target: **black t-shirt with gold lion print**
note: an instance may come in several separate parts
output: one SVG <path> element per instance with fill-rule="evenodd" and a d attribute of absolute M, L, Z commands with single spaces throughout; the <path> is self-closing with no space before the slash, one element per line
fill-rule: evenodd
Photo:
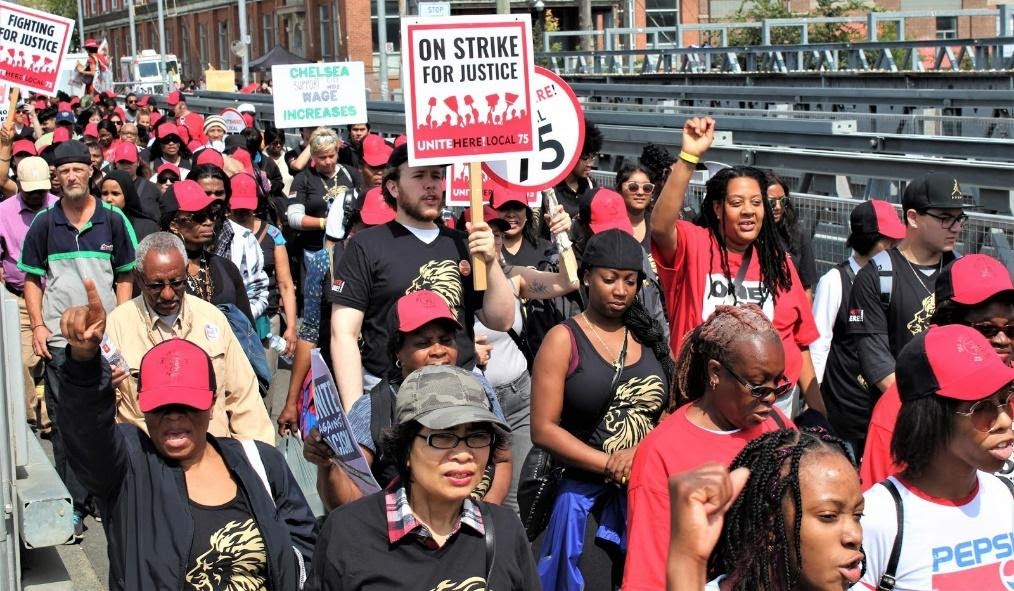
<path fill-rule="evenodd" d="M 467 368 L 474 366 L 473 328 L 475 312 L 482 307 L 482 293 L 474 290 L 466 233 L 440 226 L 438 236 L 428 244 L 397 222 L 391 222 L 356 233 L 346 244 L 345 253 L 333 275 L 333 284 L 329 294 L 331 302 L 362 311 L 364 315 L 362 330 L 362 362 L 365 369 L 375 376 L 385 377 L 389 366 L 387 348 L 392 308 L 401 296 L 422 289 L 428 289 L 440 295 L 454 312 L 465 330 L 457 332 L 458 365 Z"/>
<path fill-rule="evenodd" d="M 266 552 L 262 536 L 242 494 L 238 494 L 233 500 L 221 506 L 210 507 L 190 502 L 190 507 L 194 522 L 194 538 L 187 566 L 183 589 L 198 591 L 230 591 L 267 589 L 267 579 Z"/>

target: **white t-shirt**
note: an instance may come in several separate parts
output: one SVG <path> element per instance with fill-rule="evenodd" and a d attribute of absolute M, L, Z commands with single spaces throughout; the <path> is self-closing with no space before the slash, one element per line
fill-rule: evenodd
<path fill-rule="evenodd" d="M 843 289 L 840 272 L 837 268 L 833 268 L 820 278 L 814 290 L 812 309 L 814 320 L 820 335 L 817 340 L 811 343 L 809 347 L 812 362 L 818 382 L 822 383 L 827 359 L 832 342 L 834 325 L 842 301 Z M 854 273 L 858 273 L 860 268 L 853 255 L 848 261 Z"/>
<path fill-rule="evenodd" d="M 995 475 L 979 472 L 977 490 L 968 498 L 957 501 L 932 499 L 920 491 L 909 489 L 894 477 L 890 478 L 898 488 L 904 509 L 903 542 L 896 575 L 896 591 L 1010 591 L 1014 588 L 1014 495 Z M 860 582 L 867 588 L 875 590 L 886 567 L 897 531 L 897 511 L 890 493 L 884 486 L 875 485 L 865 493 L 865 512 L 862 522 L 864 536 L 863 546 L 867 559 L 867 570 Z"/>

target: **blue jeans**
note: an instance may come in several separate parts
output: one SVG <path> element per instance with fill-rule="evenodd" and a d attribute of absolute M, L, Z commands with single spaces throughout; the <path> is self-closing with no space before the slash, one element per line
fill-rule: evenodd
<path fill-rule="evenodd" d="M 511 431 L 512 469 L 511 485 L 507 495 L 503 504 L 518 513 L 517 490 L 524 461 L 532 447 L 530 424 L 531 379 L 528 373 L 524 372 L 512 382 L 495 388 L 496 394 Z"/>

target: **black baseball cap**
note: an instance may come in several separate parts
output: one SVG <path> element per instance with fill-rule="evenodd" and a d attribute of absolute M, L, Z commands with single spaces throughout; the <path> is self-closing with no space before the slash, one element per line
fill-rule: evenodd
<path fill-rule="evenodd" d="M 931 208 L 952 209 L 976 207 L 970 195 L 964 194 L 957 179 L 947 174 L 938 172 L 931 172 L 912 180 L 905 188 L 902 199 L 902 208 L 903 212 L 913 209 L 920 212 Z"/>
<path fill-rule="evenodd" d="M 601 267 L 623 270 L 631 270 L 639 272 L 643 281 L 643 265 L 645 252 L 642 247 L 632 235 L 622 230 L 616 229 L 609 229 L 594 235 L 587 241 L 581 263 L 582 269 Z"/>

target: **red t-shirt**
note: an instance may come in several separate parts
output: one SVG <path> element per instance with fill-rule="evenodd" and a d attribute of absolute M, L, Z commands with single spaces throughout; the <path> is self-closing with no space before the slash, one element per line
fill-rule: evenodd
<path fill-rule="evenodd" d="M 628 546 L 623 584 L 624 591 L 657 591 L 665 588 L 667 555 L 670 539 L 670 502 L 668 484 L 668 476 L 693 469 L 710 461 L 729 465 L 748 442 L 768 432 L 779 430 L 779 424 L 772 418 L 750 429 L 727 432 L 719 432 L 703 429 L 688 420 L 687 413 L 692 404 L 686 404 L 649 433 L 638 446 L 635 455 L 627 497 L 628 505 Z M 784 426 L 794 428 L 793 423 L 775 408 Z"/>
<path fill-rule="evenodd" d="M 900 398 L 896 385 L 892 384 L 881 396 L 874 407 L 869 425 L 860 467 L 861 486 L 864 492 L 874 485 L 901 471 L 903 466 L 894 463 L 890 447 L 894 429 L 901 406 Z"/>
<path fill-rule="evenodd" d="M 665 296 L 666 310 L 670 323 L 670 347 L 677 355 L 684 335 L 702 323 L 714 310 L 717 305 L 733 305 L 733 297 L 728 292 L 729 279 L 723 273 L 720 249 L 708 229 L 680 219 L 677 223 L 677 243 L 675 253 L 661 253 L 653 241 L 652 250 Z M 810 306 L 794 266 L 789 263 L 792 285 L 788 293 L 779 293 L 776 302 L 770 294 L 764 300 L 762 308 L 781 338 L 785 352 L 785 374 L 791 382 L 798 381 L 802 364 L 801 350 L 819 337 Z M 738 303 L 760 303 L 762 282 L 759 258 L 755 252 L 751 259 L 739 292 Z M 728 264 L 731 278 L 735 278 L 741 265 L 743 254 L 728 251 Z M 671 266 L 664 264 L 671 259 Z"/>

